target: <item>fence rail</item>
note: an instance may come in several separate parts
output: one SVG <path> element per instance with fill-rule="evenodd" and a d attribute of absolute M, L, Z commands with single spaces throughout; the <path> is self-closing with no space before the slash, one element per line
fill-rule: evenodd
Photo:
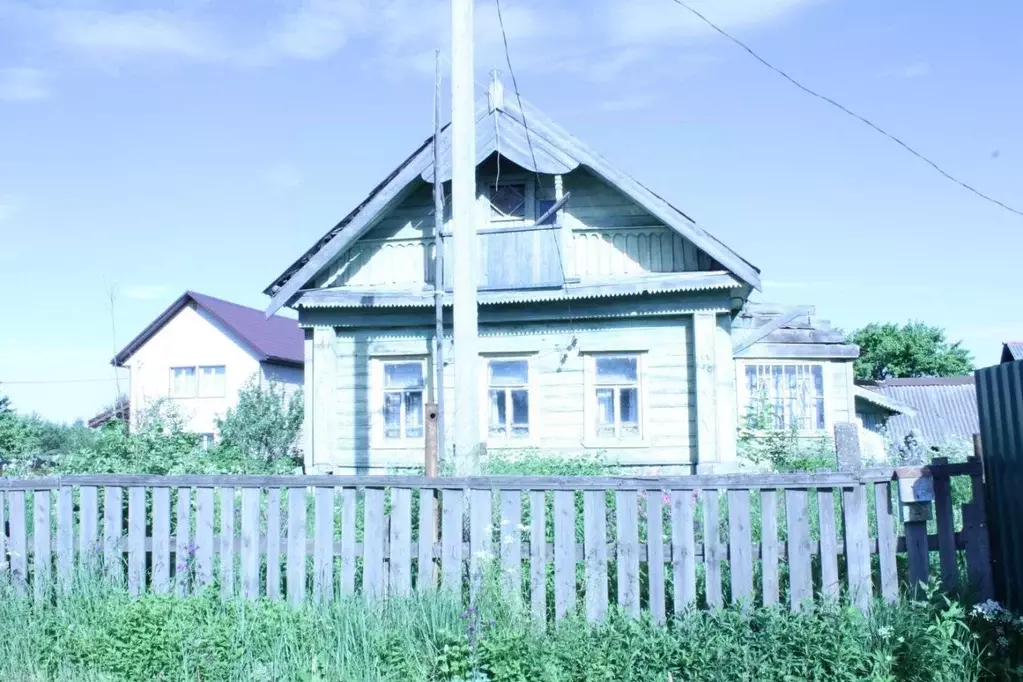
<path fill-rule="evenodd" d="M 718 607 L 727 601 L 762 604 L 789 603 L 794 610 L 844 591 L 864 610 L 876 595 L 894 601 L 905 584 L 927 579 L 934 563 L 946 587 L 959 588 L 962 564 L 970 587 L 983 594 L 990 584 L 980 462 L 972 460 L 958 465 L 937 461 L 923 467 L 808 474 L 755 474 L 673 477 L 518 477 L 434 478 L 391 476 L 353 477 L 142 476 L 102 475 L 0 480 L 0 571 L 9 571 L 17 589 L 43 594 L 50 584 L 66 590 L 77 574 L 95 568 L 124 583 L 133 595 L 145 591 L 186 593 L 212 586 L 226 595 L 324 601 L 356 593 L 371 598 L 442 588 L 476 595 L 485 569 L 498 570 L 506 594 L 529 605 L 538 617 L 559 619 L 578 608 L 598 620 L 614 602 L 633 614 L 648 608 L 656 621 L 692 605 Z M 969 476 L 972 499 L 955 504 L 952 480 Z"/>

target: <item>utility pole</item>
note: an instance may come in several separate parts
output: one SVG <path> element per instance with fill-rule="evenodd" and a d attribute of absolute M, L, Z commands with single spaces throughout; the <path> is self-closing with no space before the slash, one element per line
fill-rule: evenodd
<path fill-rule="evenodd" d="M 444 348 L 443 298 L 444 292 L 444 247 L 442 234 L 444 225 L 444 190 L 439 178 L 440 155 L 439 140 L 441 129 L 441 65 L 439 49 L 435 54 L 434 134 L 433 144 L 434 224 L 434 252 L 435 351 L 434 361 L 436 417 L 435 424 L 435 443 L 427 443 L 426 463 L 426 472 L 428 476 L 437 476 L 437 464 L 445 451 Z M 429 452 L 432 444 L 433 451 Z"/>
<path fill-rule="evenodd" d="M 476 170 L 474 80 L 474 0 L 452 0 L 451 88 L 452 92 L 452 146 L 453 307 L 455 383 L 454 458 L 456 474 L 471 475 L 479 472 L 482 449 L 479 413 L 477 290 L 478 266 L 478 247 L 476 233 Z"/>

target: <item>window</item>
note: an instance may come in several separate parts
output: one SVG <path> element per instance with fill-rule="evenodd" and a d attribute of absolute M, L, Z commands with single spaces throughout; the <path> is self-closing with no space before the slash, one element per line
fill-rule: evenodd
<path fill-rule="evenodd" d="M 225 366 L 202 366 L 197 369 L 199 374 L 198 381 L 198 397 L 222 397 L 226 396 Z"/>
<path fill-rule="evenodd" d="M 503 183 L 499 185 L 493 184 L 489 185 L 489 198 L 491 209 L 491 221 L 516 220 L 526 220 L 527 191 L 525 183 Z"/>
<path fill-rule="evenodd" d="M 603 439 L 640 439 L 640 392 L 639 359 L 637 355 L 599 355 L 595 357 L 594 386 L 596 402 L 596 437 Z"/>
<path fill-rule="evenodd" d="M 196 367 L 174 367 L 170 369 L 171 375 L 170 397 L 175 398 L 191 398 L 196 396 Z"/>
<path fill-rule="evenodd" d="M 419 439 L 424 437 L 424 406 L 425 368 L 423 360 L 383 361 L 383 436 L 385 440 Z"/>
<path fill-rule="evenodd" d="M 513 360 L 490 360 L 487 364 L 488 398 L 488 435 L 492 438 L 517 439 L 529 437 L 529 372 L 528 361 L 523 358 Z"/>
<path fill-rule="evenodd" d="M 536 216 L 538 219 L 547 213 L 556 204 L 556 200 L 552 199 L 541 199 L 537 201 Z M 547 225 L 554 225 L 557 220 L 557 212 L 553 212 L 546 220 L 538 224 Z"/>
<path fill-rule="evenodd" d="M 204 450 L 206 450 L 213 446 L 215 441 L 215 435 L 212 433 L 200 433 L 199 436 L 199 441 L 200 447 Z"/>
<path fill-rule="evenodd" d="M 802 431 L 821 431 L 825 429 L 823 370 L 820 364 L 752 364 L 746 366 L 745 371 L 748 400 L 748 417 L 753 426 L 760 416 L 765 416 L 775 430 L 794 429 Z"/>

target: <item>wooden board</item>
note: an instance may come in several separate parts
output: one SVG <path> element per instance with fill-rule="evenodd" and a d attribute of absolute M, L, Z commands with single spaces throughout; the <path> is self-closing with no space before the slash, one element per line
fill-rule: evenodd
<path fill-rule="evenodd" d="M 729 543 L 730 549 L 731 598 L 733 603 L 752 606 L 753 598 L 753 558 L 750 501 L 750 494 L 748 490 L 729 490 L 727 494 L 728 502 Z"/>
<path fill-rule="evenodd" d="M 301 605 L 305 599 L 307 578 L 306 571 L 307 512 L 306 499 L 307 493 L 305 488 L 288 488 L 288 516 L 287 521 L 288 527 L 286 569 L 286 590 L 288 602 L 296 606 Z"/>
<path fill-rule="evenodd" d="M 576 584 L 574 491 L 555 491 L 554 496 L 554 562 L 555 580 L 554 584 L 555 600 L 555 618 L 558 622 L 576 608 Z"/>
<path fill-rule="evenodd" d="M 175 568 L 174 579 L 176 583 L 176 590 L 179 595 L 186 595 L 189 591 L 189 571 L 193 568 L 194 554 L 194 548 L 191 541 L 191 489 L 184 487 L 177 489 L 177 515 L 175 533 Z"/>
<path fill-rule="evenodd" d="M 332 601 L 334 591 L 333 584 L 334 502 L 334 487 L 317 487 L 314 492 L 314 539 L 313 562 L 313 600 L 318 603 L 324 603 Z M 376 532 L 382 532 L 381 528 Z"/>
<path fill-rule="evenodd" d="M 102 549 L 98 539 L 99 520 L 98 516 L 99 504 L 98 489 L 93 486 L 86 486 L 79 489 L 79 564 L 86 573 L 90 574 L 98 568 L 101 564 Z"/>
<path fill-rule="evenodd" d="M 695 492 L 687 490 L 675 490 L 671 492 L 672 516 L 672 559 L 674 590 L 674 614 L 681 614 L 695 603 L 696 593 L 696 555 L 694 525 L 696 503 Z"/>
<path fill-rule="evenodd" d="M 388 595 L 405 596 L 410 594 L 412 585 L 411 568 L 411 522 L 412 490 L 405 488 L 393 488 L 391 493 L 390 536 L 389 568 L 390 570 Z"/>
<path fill-rule="evenodd" d="M 849 593 L 853 604 L 865 612 L 869 611 L 872 598 L 872 588 L 870 558 L 870 543 L 867 510 L 866 488 L 862 485 L 858 485 L 843 490 L 844 515 L 846 539 L 846 555 Z"/>
<path fill-rule="evenodd" d="M 474 604 L 480 591 L 484 577 L 484 571 L 488 570 L 494 557 L 492 549 L 493 539 L 492 495 L 490 490 L 480 489 L 473 489 L 469 491 L 470 545 L 470 598 Z"/>
<path fill-rule="evenodd" d="M 948 476 L 937 476 L 933 478 L 934 494 L 934 505 L 939 551 L 940 578 L 943 589 L 950 591 L 955 590 L 958 585 L 958 565 L 955 541 L 954 513 L 951 490 L 951 482 Z M 936 459 L 935 464 L 947 463 L 947 460 Z"/>
<path fill-rule="evenodd" d="M 706 586 L 705 587 L 707 603 L 710 608 L 719 608 L 723 606 L 722 589 L 722 581 L 719 526 L 719 490 L 703 490 L 702 494 L 703 510 L 704 554 Z"/>
<path fill-rule="evenodd" d="M 258 488 L 243 488 L 241 503 L 241 549 L 240 566 L 242 595 L 247 599 L 256 600 L 260 595 L 260 569 L 261 563 L 260 538 L 261 512 L 260 507 L 262 490 Z"/>
<path fill-rule="evenodd" d="M 434 557 L 434 544 L 437 538 L 436 519 L 436 508 L 435 490 L 430 488 L 424 488 L 419 490 L 419 509 L 418 528 L 419 538 L 417 548 L 417 576 L 416 589 L 422 591 L 428 591 L 436 588 L 436 567 Z"/>
<path fill-rule="evenodd" d="M 214 507 L 215 501 L 213 488 L 196 488 L 195 571 L 195 586 L 200 590 L 213 583 L 214 529 Z"/>
<path fill-rule="evenodd" d="M 654 623 L 663 624 L 666 618 L 665 559 L 664 552 L 663 519 L 663 503 L 661 491 L 652 491 L 647 493 L 646 505 L 647 517 L 647 548 L 649 609 Z"/>
<path fill-rule="evenodd" d="M 104 555 L 104 568 L 109 579 L 117 583 L 123 580 L 122 536 L 123 520 L 123 493 L 122 488 L 115 486 L 108 486 L 104 488 L 103 512 L 104 516 L 103 531 Z"/>
<path fill-rule="evenodd" d="M 152 553 L 151 558 L 152 590 L 158 594 L 164 594 L 170 592 L 171 562 L 170 531 L 171 527 L 170 489 L 165 487 L 152 488 Z"/>
<path fill-rule="evenodd" d="M 584 491 L 584 546 L 586 585 L 585 598 L 586 616 L 592 622 L 602 621 L 606 615 L 608 603 L 608 561 L 606 527 L 606 495 L 604 491 Z"/>
<path fill-rule="evenodd" d="M 72 487 L 64 486 L 57 490 L 57 550 L 58 586 L 63 592 L 70 589 L 74 568 L 74 522 L 73 491 Z M 4 531 L 0 525 L 0 534 Z M 0 562 L 5 559 L 0 555 Z"/>
<path fill-rule="evenodd" d="M 892 503 L 890 483 L 875 483 L 875 506 L 877 529 L 877 538 L 879 561 L 881 594 L 886 602 L 893 603 L 899 599 L 899 583 L 897 567 L 897 541 L 894 514 Z"/>
<path fill-rule="evenodd" d="M 538 490 L 529 492 L 530 502 L 530 568 L 531 608 L 534 619 L 539 623 L 545 624 L 547 620 L 547 568 L 546 515 L 546 497 L 544 491 Z"/>
<path fill-rule="evenodd" d="M 367 488 L 364 492 L 364 507 L 365 511 L 364 528 L 363 592 L 366 599 L 376 599 L 384 597 L 386 587 L 384 561 L 384 548 L 387 531 L 385 521 L 385 492 L 383 488 Z"/>
<path fill-rule="evenodd" d="M 220 588 L 222 596 L 231 598 L 235 593 L 235 557 L 234 548 L 235 526 L 235 488 L 226 487 L 220 489 L 220 505 L 221 521 L 219 555 L 220 563 Z"/>
<path fill-rule="evenodd" d="M 772 606 L 779 602 L 780 587 L 779 566 L 780 552 L 778 530 L 778 517 L 777 490 L 761 490 L 761 557 L 763 602 L 764 606 Z"/>
<path fill-rule="evenodd" d="M 355 581 L 356 573 L 356 553 L 358 501 L 358 489 L 347 487 L 342 490 L 342 506 L 341 565 L 341 595 L 346 596 L 354 594 L 356 589 Z"/>
<path fill-rule="evenodd" d="M 34 592 L 37 598 L 41 598 L 46 594 L 50 587 L 52 579 L 52 572 L 51 503 L 51 491 L 37 491 L 34 496 L 33 539 L 34 552 L 33 563 L 33 582 Z"/>
<path fill-rule="evenodd" d="M 821 576 L 821 592 L 827 599 L 836 600 L 839 596 L 841 588 L 838 570 L 838 540 L 833 489 L 817 489 L 820 536 Z"/>
<path fill-rule="evenodd" d="M 453 595 L 461 597 L 463 565 L 462 547 L 463 537 L 463 503 L 464 493 L 460 490 L 453 490 L 445 489 L 442 493 L 442 526 L 441 533 L 442 553 L 441 560 L 442 582 L 443 589 Z"/>
<path fill-rule="evenodd" d="M 128 492 L 128 550 L 127 583 L 129 592 L 133 597 L 140 594 L 146 589 L 146 489 L 142 487 L 131 487 Z"/>
<path fill-rule="evenodd" d="M 0 491 L 0 579 L 7 579 L 10 568 L 10 564 L 8 558 L 8 527 L 6 507 L 6 493 Z"/>
<path fill-rule="evenodd" d="M 925 590 L 929 577 L 929 551 L 927 541 L 927 521 L 912 521 L 904 523 L 905 529 L 906 548 L 908 557 L 908 581 L 910 592 L 919 594 Z"/>
<path fill-rule="evenodd" d="M 522 571 L 521 538 L 522 534 L 521 495 L 520 491 L 501 491 L 500 495 L 501 535 L 501 544 L 500 548 L 503 590 L 508 599 L 517 604 L 522 601 Z"/>
<path fill-rule="evenodd" d="M 616 491 L 617 541 L 617 569 L 618 603 L 626 612 L 638 616 L 640 611 L 640 567 L 638 525 L 638 492 L 628 491 Z"/>
<path fill-rule="evenodd" d="M 266 530 L 266 597 L 274 602 L 281 598 L 281 529 L 281 512 L 282 492 L 281 488 L 270 488 L 267 493 Z"/>
<path fill-rule="evenodd" d="M 813 590 L 811 559 L 812 548 L 809 527 L 808 494 L 806 490 L 785 490 L 788 541 L 787 542 L 790 585 L 789 584 L 790 605 L 794 612 L 812 604 Z"/>
<path fill-rule="evenodd" d="M 27 587 L 28 575 L 27 526 L 25 493 L 21 491 L 12 491 L 7 493 L 9 517 L 10 535 L 9 549 L 10 555 L 10 568 L 16 594 L 24 595 Z"/>

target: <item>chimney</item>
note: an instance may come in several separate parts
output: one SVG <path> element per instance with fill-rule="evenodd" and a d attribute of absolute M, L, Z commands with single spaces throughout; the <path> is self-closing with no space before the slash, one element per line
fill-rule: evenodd
<path fill-rule="evenodd" d="M 496 69 L 491 72 L 492 77 L 492 81 L 489 87 L 488 93 L 490 110 L 493 111 L 504 108 L 504 86 L 500 79 L 500 71 Z"/>

